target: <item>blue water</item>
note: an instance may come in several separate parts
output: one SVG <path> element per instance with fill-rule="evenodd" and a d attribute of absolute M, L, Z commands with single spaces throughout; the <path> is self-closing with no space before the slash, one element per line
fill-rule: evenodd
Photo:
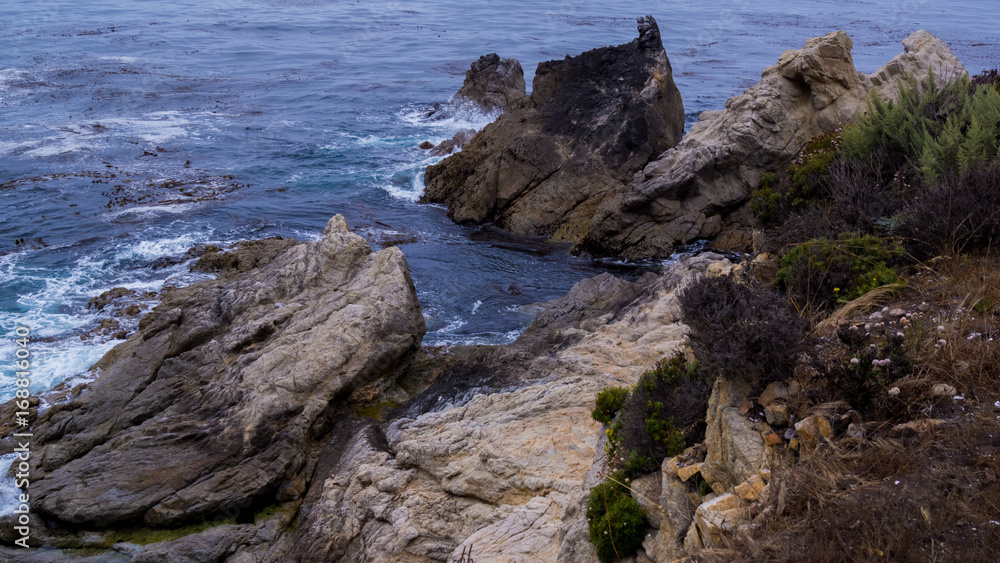
<path fill-rule="evenodd" d="M 20 323 L 34 331 L 35 392 L 80 375 L 116 342 L 109 337 L 79 338 L 98 321 L 86 300 L 116 285 L 144 291 L 194 282 L 183 262 L 160 269 L 163 258 L 178 258 L 192 245 L 280 235 L 302 239 L 315 238 L 331 215 L 339 212 L 376 247 L 396 239 L 408 259 L 428 324 L 427 344 L 511 342 L 530 319 L 528 304 L 561 296 L 577 281 L 616 266 L 569 255 L 566 248 L 453 225 L 441 208 L 416 204 L 423 168 L 434 161 L 416 147 L 422 140 L 441 141 L 461 128 L 486 124 L 488 116 L 467 114 L 439 123 L 422 117 L 434 103 L 446 101 L 460 85 L 469 62 L 490 51 L 519 59 L 530 79 L 537 62 L 628 41 L 636 35 L 634 16 L 652 12 L 657 17 L 690 123 L 701 110 L 721 108 L 726 99 L 758 81 L 760 72 L 786 49 L 802 47 L 806 38 L 843 28 L 853 36 L 858 69 L 871 72 L 901 50 L 900 39 L 923 27 L 947 41 L 971 71 L 999 66 L 996 0 L 875 2 L 867 1 L 756 2 L 707 0 L 649 3 L 609 1 L 513 2 L 401 2 L 237 0 L 169 1 L 1 0 L 0 15 L 0 333 L 10 335 Z M 0 379 L 0 401 L 13 395 L 7 368 Z M 0 342 L 0 362 L 13 359 L 13 344 Z"/>

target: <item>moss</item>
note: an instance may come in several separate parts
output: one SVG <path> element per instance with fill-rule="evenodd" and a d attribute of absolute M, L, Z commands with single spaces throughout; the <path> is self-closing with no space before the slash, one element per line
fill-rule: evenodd
<path fill-rule="evenodd" d="M 143 526 L 133 526 L 110 532 L 105 538 L 104 546 L 109 548 L 116 543 L 129 543 L 143 545 L 175 540 L 193 534 L 199 533 L 220 525 L 235 524 L 235 520 L 231 519 L 200 522 L 176 528 L 151 528 Z"/>
<path fill-rule="evenodd" d="M 383 409 L 390 409 L 398 407 L 401 404 L 393 401 L 386 401 L 375 404 L 364 407 L 356 407 L 355 411 L 358 416 L 377 419 L 380 419 L 381 413 Z"/>
<path fill-rule="evenodd" d="M 598 557 L 605 562 L 619 560 L 635 553 L 642 544 L 649 526 L 639 504 L 622 485 L 609 481 L 593 487 L 588 502 L 587 511 L 590 539 L 596 549 Z"/>

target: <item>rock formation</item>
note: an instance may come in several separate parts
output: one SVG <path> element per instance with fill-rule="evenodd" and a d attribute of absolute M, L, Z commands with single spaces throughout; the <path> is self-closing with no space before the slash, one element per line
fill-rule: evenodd
<path fill-rule="evenodd" d="M 493 221 L 501 227 L 520 234 L 553 236 L 557 240 L 579 241 L 586 232 L 595 211 L 610 196 L 624 190 L 626 182 L 652 158 L 679 142 L 683 129 L 683 108 L 655 21 L 649 16 L 639 19 L 639 37 L 626 45 L 596 49 L 568 59 L 540 63 L 536 71 L 531 97 L 483 129 L 460 152 L 426 170 L 426 190 L 421 201 L 447 203 L 450 217 L 459 223 L 476 224 Z"/>
<path fill-rule="evenodd" d="M 48 408 L 34 425 L 36 463 L 31 486 L 32 510 L 58 522 L 88 527 L 140 522 L 154 526 L 175 525 L 261 502 L 292 499 L 301 494 L 311 446 L 331 427 L 332 404 L 382 375 L 420 343 L 425 326 L 403 255 L 393 247 L 372 254 L 364 239 L 349 232 L 342 216 L 330 220 L 321 240 L 292 246 L 292 241 L 264 241 L 231 254 L 229 259 L 205 254 L 206 267 L 222 267 L 220 278 L 165 292 L 162 303 L 141 321 L 138 333 L 103 357 L 92 369 L 100 376 L 65 402 Z"/>
<path fill-rule="evenodd" d="M 495 53 L 482 56 L 473 63 L 467 72 L 463 87 L 456 93 L 455 102 L 470 102 L 486 113 L 511 111 L 520 107 L 527 101 L 526 88 L 523 71 L 519 62 L 512 58 L 501 58 Z"/>
<path fill-rule="evenodd" d="M 719 235 L 732 214 L 741 209 L 755 189 L 761 173 L 786 166 L 813 137 L 833 131 L 863 111 L 870 89 L 875 87 L 880 94 L 891 95 L 911 75 L 921 78 L 932 68 L 940 77 L 964 73 L 964 68 L 946 45 L 925 31 L 918 31 L 904 41 L 906 51 L 869 77 L 856 70 L 851 56 L 852 42 L 843 30 L 808 40 L 804 49 L 785 52 L 775 65 L 764 70 L 761 81 L 741 95 L 729 99 L 722 111 L 704 111 L 683 141 L 638 172 L 626 191 L 605 200 L 595 214 L 581 248 L 597 254 L 619 255 L 632 259 L 668 255 L 676 244 Z"/>

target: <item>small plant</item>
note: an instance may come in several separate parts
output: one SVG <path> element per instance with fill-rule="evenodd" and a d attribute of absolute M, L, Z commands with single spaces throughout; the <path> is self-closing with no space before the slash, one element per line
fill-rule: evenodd
<path fill-rule="evenodd" d="M 795 365 L 797 356 L 802 347 L 802 338 L 807 323 L 788 308 L 788 303 L 782 296 L 767 288 L 757 288 L 742 284 L 725 277 L 705 278 L 694 281 L 679 297 L 683 322 L 689 327 L 689 343 L 699 361 L 699 368 L 711 380 L 717 377 L 741 378 L 762 389 L 771 382 L 789 378 Z"/>
<path fill-rule="evenodd" d="M 687 362 L 683 355 L 678 354 L 672 357 L 661 359 L 654 368 L 644 373 L 634 387 L 609 435 L 620 441 L 621 466 L 626 476 L 630 477 L 654 470 L 665 457 L 671 457 L 682 452 L 688 443 L 700 440 L 704 433 L 704 419 L 710 388 L 695 364 Z"/>
<path fill-rule="evenodd" d="M 896 399 L 888 393 L 891 384 L 911 374 L 913 369 L 906 347 L 906 337 L 901 329 L 890 328 L 883 320 L 862 327 L 855 325 L 843 325 L 838 329 L 837 336 L 848 348 L 850 356 L 843 364 L 843 377 L 839 378 L 838 385 L 845 398 L 860 412 L 891 417 L 902 404 L 893 404 Z"/>
<path fill-rule="evenodd" d="M 880 286 L 901 283 L 901 278 L 895 268 L 904 259 L 905 253 L 899 242 L 870 235 L 859 236 L 844 232 L 835 240 L 819 238 L 795 246 L 780 258 L 780 267 L 776 279 L 776 284 L 787 291 L 789 298 L 798 310 L 810 314 L 830 308 L 839 301 L 850 301 Z"/>
<path fill-rule="evenodd" d="M 595 407 L 591 414 L 593 419 L 604 424 L 610 424 L 613 419 L 625 403 L 629 395 L 629 390 L 625 388 L 606 388 L 598 393 L 595 402 Z"/>
<path fill-rule="evenodd" d="M 625 487 L 614 480 L 610 480 L 595 486 L 591 491 L 588 502 L 586 515 L 588 521 L 590 538 L 601 561 L 608 562 L 622 559 L 636 552 L 645 538 L 649 526 L 638 502 L 630 495 Z"/>

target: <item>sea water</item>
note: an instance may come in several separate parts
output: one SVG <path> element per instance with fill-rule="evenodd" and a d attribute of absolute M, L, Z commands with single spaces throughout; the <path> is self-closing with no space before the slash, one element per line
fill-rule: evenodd
<path fill-rule="evenodd" d="M 600 1 L 512 2 L 385 2 L 314 0 L 38 0 L 0 1 L 0 334 L 12 335 L 18 325 L 32 330 L 33 392 L 40 392 L 61 381 L 85 377 L 89 366 L 118 342 L 110 336 L 87 337 L 100 318 L 86 301 L 115 286 L 143 292 L 196 282 L 182 256 L 192 246 L 274 236 L 316 239 L 331 215 L 339 213 L 376 248 L 397 243 L 408 260 L 428 326 L 427 345 L 512 342 L 532 318 L 529 304 L 559 297 L 580 279 L 607 271 L 634 275 L 632 266 L 572 256 L 566 247 L 453 224 L 442 207 L 418 204 L 424 167 L 439 160 L 416 147 L 424 140 L 436 143 L 464 128 L 482 126 L 493 117 L 467 111 L 442 122 L 425 118 L 432 105 L 449 100 L 473 60 L 491 51 L 521 61 L 529 86 L 536 63 L 635 38 L 635 16 L 652 13 L 657 19 L 690 125 L 702 110 L 722 108 L 725 100 L 757 82 L 761 71 L 787 49 L 801 48 L 807 38 L 844 28 L 853 37 L 855 65 L 869 73 L 902 50 L 900 40 L 921 27 L 944 39 L 972 72 L 999 65 L 996 0 L 804 1 L 797 2 L 713 0 L 643 2 Z M 0 340 L 0 402 L 13 396 L 14 343 Z"/>

